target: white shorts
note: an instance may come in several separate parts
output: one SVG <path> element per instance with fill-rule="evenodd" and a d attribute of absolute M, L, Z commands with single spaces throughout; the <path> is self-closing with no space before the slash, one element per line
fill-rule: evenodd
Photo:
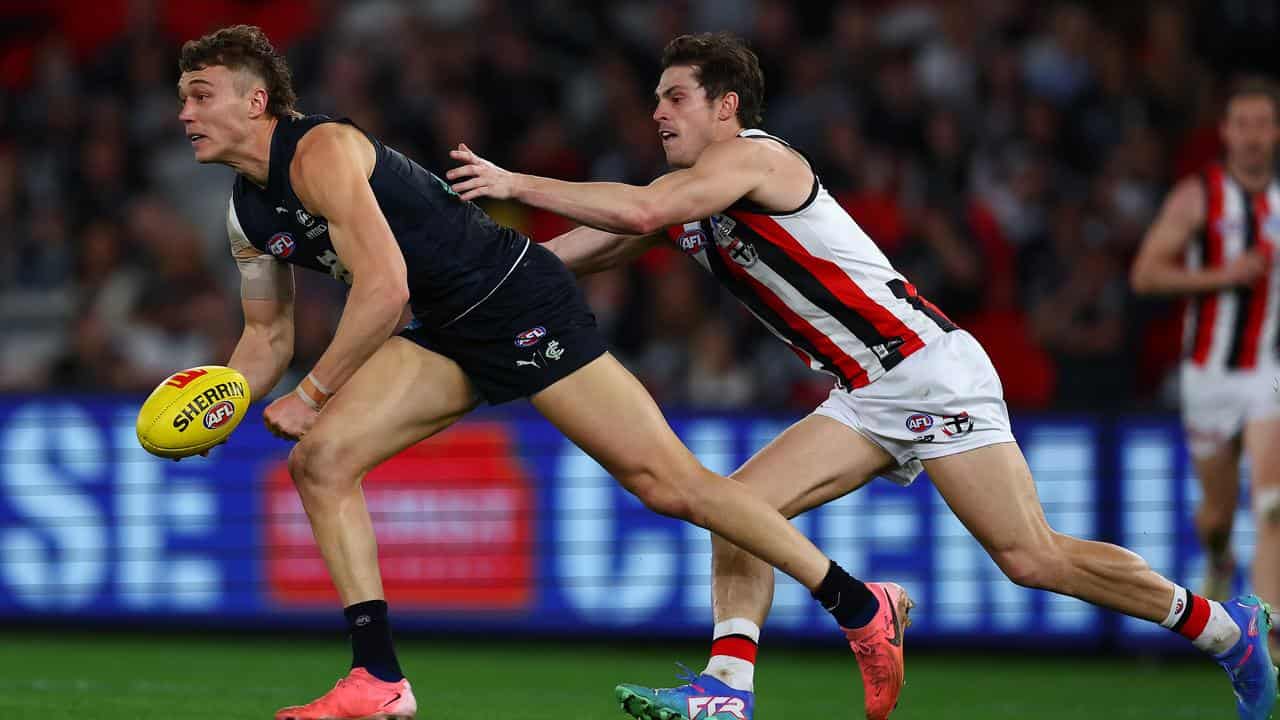
<path fill-rule="evenodd" d="M 868 386 L 849 391 L 838 388 L 812 413 L 836 419 L 881 447 L 895 459 L 899 466 L 880 475 L 900 485 L 909 485 L 923 469 L 920 461 L 943 457 L 995 444 L 1015 442 L 999 378 L 982 346 L 966 331 L 956 330 L 936 339 Z"/>
<path fill-rule="evenodd" d="M 1275 390 L 1277 368 L 1271 367 L 1240 371 L 1201 367 L 1184 362 L 1180 379 L 1182 419 L 1190 452 L 1195 458 L 1210 455 L 1241 433 L 1246 423 L 1259 420 L 1280 418 L 1280 397 Z"/>

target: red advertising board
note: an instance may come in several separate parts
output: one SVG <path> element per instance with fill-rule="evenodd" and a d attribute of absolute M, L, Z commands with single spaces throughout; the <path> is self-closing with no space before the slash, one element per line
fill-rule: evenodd
<path fill-rule="evenodd" d="M 508 426 L 494 423 L 462 424 L 406 450 L 369 472 L 362 486 L 374 523 L 384 587 L 388 600 L 400 609 L 511 611 L 528 606 L 534 585 L 534 495 L 529 478 L 517 457 Z M 271 599 L 278 605 L 289 607 L 335 606 L 339 601 L 313 537 L 307 517 L 284 462 L 269 468 L 265 484 L 265 572 Z"/>

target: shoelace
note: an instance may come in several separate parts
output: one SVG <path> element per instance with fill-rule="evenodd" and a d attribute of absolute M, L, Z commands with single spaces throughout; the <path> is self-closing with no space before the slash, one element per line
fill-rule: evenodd
<path fill-rule="evenodd" d="M 696 684 L 699 674 L 695 673 L 682 662 L 677 661 L 676 664 L 680 670 L 677 674 L 677 678 L 684 681 L 699 692 L 703 692 L 702 688 Z"/>

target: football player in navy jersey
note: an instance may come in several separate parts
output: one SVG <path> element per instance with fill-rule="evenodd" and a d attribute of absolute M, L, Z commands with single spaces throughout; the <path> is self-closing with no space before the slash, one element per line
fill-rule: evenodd
<path fill-rule="evenodd" d="M 880 610 L 872 592 L 829 560 L 770 505 L 735 482 L 706 470 L 680 442 L 640 383 L 608 353 L 572 275 L 553 254 L 491 220 L 435 176 L 347 121 L 298 114 L 287 66 L 258 27 L 234 26 L 184 44 L 180 60 L 179 115 L 198 161 L 228 165 L 238 172 L 226 218 L 229 238 L 240 272 L 245 328 L 228 364 L 246 375 L 255 398 L 271 392 L 291 360 L 294 333 L 292 265 L 323 272 L 350 286 L 333 341 L 300 384 L 264 409 L 264 422 L 276 434 L 296 441 L 288 466 L 345 611 L 353 647 L 352 671 L 312 704 L 279 710 L 278 719 L 409 718 L 416 714 L 416 701 L 394 655 L 372 524 L 360 487 L 365 473 L 402 449 L 444 429 L 484 401 L 495 404 L 523 397 L 651 509 L 704 526 L 795 577 L 845 626 Z M 407 303 L 415 320 L 401 331 L 398 321 Z"/>

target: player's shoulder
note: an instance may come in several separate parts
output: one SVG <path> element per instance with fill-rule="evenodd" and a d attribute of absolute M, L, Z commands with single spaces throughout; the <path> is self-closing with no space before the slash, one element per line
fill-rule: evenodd
<path fill-rule="evenodd" d="M 1205 212 L 1206 198 L 1206 181 L 1203 175 L 1198 172 L 1187 176 L 1175 183 L 1166 200 L 1166 204 L 1169 209 L 1182 215 L 1202 220 Z"/>
<path fill-rule="evenodd" d="M 305 130 L 297 142 L 294 157 L 318 156 L 322 157 L 345 154 L 368 143 L 364 133 L 354 126 L 347 123 L 333 121 L 319 123 Z"/>
<path fill-rule="evenodd" d="M 743 170 L 769 170 L 796 157 L 795 152 L 783 142 L 763 142 L 752 137 L 736 136 L 710 144 L 698 160 L 698 164 L 726 169 Z"/>

